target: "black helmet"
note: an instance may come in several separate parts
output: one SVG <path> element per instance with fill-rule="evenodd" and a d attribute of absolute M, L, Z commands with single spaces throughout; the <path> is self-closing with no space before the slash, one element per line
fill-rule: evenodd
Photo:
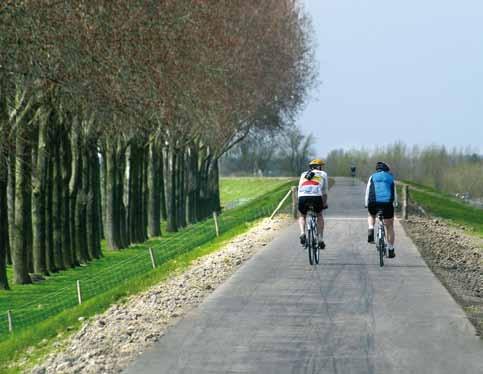
<path fill-rule="evenodd" d="M 380 161 L 376 163 L 376 171 L 382 171 L 389 172 L 390 170 L 389 166 L 385 163 Z"/>

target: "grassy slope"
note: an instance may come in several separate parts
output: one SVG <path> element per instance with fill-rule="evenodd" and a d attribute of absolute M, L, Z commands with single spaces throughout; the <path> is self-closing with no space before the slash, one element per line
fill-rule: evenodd
<path fill-rule="evenodd" d="M 244 202 L 251 200 L 260 196 L 285 184 L 289 181 L 293 181 L 294 180 L 291 178 L 235 178 L 229 177 L 231 178 L 223 178 L 220 180 L 221 196 L 221 204 L 224 206 L 228 206 L 237 202 L 237 201 Z"/>
<path fill-rule="evenodd" d="M 410 199 L 420 205 L 429 213 L 447 220 L 451 223 L 462 225 L 472 229 L 476 235 L 483 237 L 483 213 L 482 209 L 479 209 L 459 201 L 453 197 L 447 194 L 439 192 L 429 187 L 419 185 L 409 182 L 404 182 L 410 184 L 411 187 L 416 187 L 410 189 Z"/>
<path fill-rule="evenodd" d="M 243 224 L 223 234 L 219 238 L 167 262 L 153 271 L 133 278 L 129 283 L 125 283 L 91 299 L 79 306 L 65 310 L 57 315 L 36 325 L 34 329 L 25 330 L 11 338 L 0 343 L 0 373 L 24 373 L 24 367 L 7 367 L 8 363 L 25 357 L 28 362 L 28 366 L 32 366 L 41 361 L 46 354 L 57 349 L 53 344 L 60 337 L 65 338 L 77 331 L 82 324 L 78 319 L 89 317 L 107 310 L 111 305 L 117 302 L 124 302 L 128 296 L 141 292 L 186 269 L 192 262 L 201 257 L 216 251 L 232 238 L 245 232 L 257 222 Z M 28 348 L 34 346 L 34 350 L 27 354 Z"/>
<path fill-rule="evenodd" d="M 47 281 L 38 284 L 23 286 L 14 286 L 12 292 L 0 292 L 0 313 L 5 314 L 6 309 L 23 310 L 27 313 L 41 309 L 56 315 L 40 322 L 30 321 L 33 328 L 21 330 L 8 339 L 0 343 L 0 369 L 2 362 L 13 359 L 24 352 L 30 346 L 76 328 L 79 324 L 78 320 L 80 316 L 87 317 L 103 311 L 116 301 L 126 296 L 140 291 L 162 280 L 174 272 L 186 268 L 194 259 L 216 250 L 227 240 L 247 230 L 249 223 L 254 221 L 262 214 L 266 216 L 293 183 L 285 181 L 274 184 L 270 181 L 272 188 L 266 188 L 271 193 L 257 197 L 250 203 L 230 211 L 220 217 L 220 223 L 223 234 L 220 238 L 213 238 L 214 227 L 211 221 L 192 226 L 184 231 L 161 238 L 156 238 L 145 243 L 120 252 L 106 252 L 104 258 L 85 267 L 74 269 L 49 277 Z M 96 297 L 94 292 L 81 306 L 75 306 L 75 282 L 79 278 L 82 284 L 89 284 L 94 278 L 94 286 L 106 285 L 107 289 Z M 142 270 L 143 274 L 133 275 L 129 278 L 129 282 L 122 282 L 112 278 L 114 268 L 123 278 L 131 269 L 134 260 L 135 265 L 147 268 Z M 71 304 L 66 304 L 58 310 L 49 310 L 49 303 L 64 297 L 67 289 Z M 147 250 L 150 247 L 156 248 L 156 262 L 162 265 L 153 271 L 149 270 L 150 265 Z M 244 193 L 244 188 L 238 188 L 238 192 L 231 195 L 237 198 Z M 64 290 L 58 296 L 47 296 L 60 289 Z M 180 246 L 187 248 L 184 252 L 179 250 Z M 141 258 L 143 264 L 138 264 L 137 258 Z M 238 184 L 244 184 L 245 180 L 238 180 Z M 260 185 L 260 179 L 256 182 Z"/>

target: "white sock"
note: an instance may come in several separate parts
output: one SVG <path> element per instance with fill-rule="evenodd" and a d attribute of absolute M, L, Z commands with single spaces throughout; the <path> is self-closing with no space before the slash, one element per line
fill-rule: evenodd
<path fill-rule="evenodd" d="M 370 225 L 369 228 L 369 230 L 374 230 L 374 225 Z"/>
<path fill-rule="evenodd" d="M 321 233 L 318 234 L 318 239 L 319 241 L 323 241 L 323 234 Z"/>

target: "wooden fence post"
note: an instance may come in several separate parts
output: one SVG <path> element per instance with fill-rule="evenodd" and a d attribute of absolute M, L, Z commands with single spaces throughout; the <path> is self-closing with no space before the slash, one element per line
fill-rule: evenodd
<path fill-rule="evenodd" d="M 408 214 L 409 196 L 409 187 L 408 185 L 404 185 L 403 188 L 403 201 L 402 212 L 403 220 L 407 220 L 408 218 Z"/>
<path fill-rule="evenodd" d="M 13 325 L 12 314 L 11 310 L 8 310 L 7 313 L 8 325 L 8 329 L 9 333 L 13 333 Z"/>
<path fill-rule="evenodd" d="M 270 217 L 270 220 L 274 219 L 273 218 L 278 212 L 288 198 L 292 193 L 292 189 L 290 189 L 285 196 L 280 202 Z"/>
<path fill-rule="evenodd" d="M 298 217 L 298 197 L 297 191 L 299 189 L 295 186 L 293 186 L 292 189 L 292 214 L 295 219 Z"/>
<path fill-rule="evenodd" d="M 82 298 L 81 291 L 80 280 L 77 280 L 76 285 L 77 283 L 77 291 L 78 301 L 79 305 L 82 304 Z"/>
<path fill-rule="evenodd" d="M 155 259 L 154 256 L 152 248 L 149 248 L 149 252 L 150 256 L 153 269 L 157 268 L 156 267 Z"/>
<path fill-rule="evenodd" d="M 216 236 L 219 237 L 220 235 L 218 221 L 218 217 L 217 212 L 213 212 L 213 217 L 215 225 Z"/>

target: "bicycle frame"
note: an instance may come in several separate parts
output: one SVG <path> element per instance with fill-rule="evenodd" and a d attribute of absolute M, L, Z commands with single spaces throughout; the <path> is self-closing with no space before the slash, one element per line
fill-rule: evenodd
<path fill-rule="evenodd" d="M 309 210 L 307 213 L 306 223 L 307 231 L 312 230 L 313 230 L 314 233 L 317 234 L 317 216 L 313 210 Z"/>

